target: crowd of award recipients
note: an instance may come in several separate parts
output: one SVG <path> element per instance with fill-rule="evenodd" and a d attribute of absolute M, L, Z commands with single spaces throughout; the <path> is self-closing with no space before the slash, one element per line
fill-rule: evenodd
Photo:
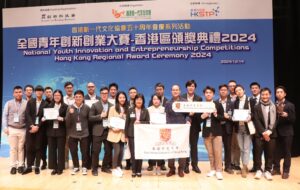
<path fill-rule="evenodd" d="M 286 99 L 287 92 L 285 86 L 277 86 L 274 92 L 277 102 L 272 102 L 272 91 L 268 88 L 261 88 L 259 83 L 255 82 L 250 84 L 251 96 L 247 96 L 244 87 L 231 80 L 226 84 L 220 84 L 217 93 L 214 87 L 206 86 L 203 90 L 203 99 L 196 94 L 197 84 L 194 80 L 190 80 L 186 82 L 186 93 L 182 93 L 180 86 L 175 84 L 171 89 L 172 98 L 168 99 L 164 96 L 165 88 L 162 83 L 157 83 L 147 109 L 144 95 L 138 92 L 137 88 L 131 87 L 127 92 L 119 91 L 117 83 L 112 83 L 107 87 L 102 87 L 98 97 L 95 84 L 91 82 L 87 83 L 87 95 L 81 90 L 74 91 L 74 85 L 70 82 L 66 82 L 64 86 L 65 96 L 61 90 L 54 90 L 50 87 L 26 85 L 24 89 L 20 86 L 13 87 L 13 99 L 6 102 L 3 112 L 2 123 L 3 131 L 7 134 L 10 148 L 11 175 L 19 173 L 23 175 L 33 172 L 40 175 L 40 170 L 52 169 L 51 175 L 61 175 L 65 169 L 69 169 L 69 160 L 68 156 L 70 151 L 73 164 L 70 175 L 76 175 L 81 171 L 83 175 L 87 175 L 90 169 L 93 176 L 98 176 L 101 167 L 101 172 L 110 173 L 115 177 L 123 177 L 123 169 L 132 171 L 131 177 L 142 177 L 142 160 L 135 159 L 134 146 L 134 124 L 141 123 L 151 123 L 151 113 L 161 113 L 166 115 L 166 124 L 190 124 L 190 158 L 178 158 L 178 165 L 177 174 L 181 177 L 190 173 L 190 167 L 194 173 L 200 174 L 201 170 L 198 166 L 198 147 L 199 133 L 202 129 L 202 136 L 207 150 L 210 163 L 210 170 L 205 172 L 207 177 L 214 177 L 219 180 L 223 179 L 222 173 L 237 174 L 244 178 L 248 177 L 272 179 L 272 175 L 281 175 L 283 180 L 289 178 L 291 163 L 291 149 L 293 138 L 293 125 L 295 121 L 295 105 Z M 199 101 L 214 102 L 216 110 L 212 113 L 180 113 L 172 111 L 172 103 L 176 101 Z M 148 160 L 147 171 L 152 171 L 154 175 L 164 175 L 170 177 L 176 174 L 175 159 L 168 159 L 168 172 L 164 160 Z M 109 126 L 110 117 L 119 117 L 125 119 L 125 130 Z M 241 121 L 232 120 L 234 110 L 243 109 L 249 110 L 247 120 Z M 56 108 L 60 115 L 54 120 L 45 119 L 44 108 Z M 126 166 L 122 166 L 125 143 L 129 148 L 132 157 L 126 161 Z M 104 146 L 104 158 L 99 166 L 99 155 Z M 81 170 L 78 155 L 78 146 L 82 155 Z M 91 106 L 84 103 L 91 99 L 95 102 Z M 250 166 L 250 153 L 254 155 Z M 283 157 L 284 161 L 281 169 L 280 161 Z M 222 157 L 222 150 L 224 150 L 224 161 Z"/>

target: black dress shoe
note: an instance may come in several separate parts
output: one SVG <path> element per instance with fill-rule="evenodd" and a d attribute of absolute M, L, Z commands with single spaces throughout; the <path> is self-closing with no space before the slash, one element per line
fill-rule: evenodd
<path fill-rule="evenodd" d="M 240 166 L 236 166 L 236 164 L 233 169 L 236 170 L 241 171 L 241 170 Z"/>
<path fill-rule="evenodd" d="M 40 174 L 40 169 L 39 168 L 35 168 L 35 174 Z"/>
<path fill-rule="evenodd" d="M 135 174 L 138 176 L 136 177 L 142 177 L 142 174 L 140 173 Z"/>
<path fill-rule="evenodd" d="M 20 167 L 18 167 L 18 173 L 21 174 L 23 173 L 24 169 L 24 167 L 22 166 Z"/>
<path fill-rule="evenodd" d="M 98 171 L 95 169 L 92 170 L 92 175 L 94 176 L 98 176 Z"/>
<path fill-rule="evenodd" d="M 190 173 L 189 168 L 189 166 L 186 166 L 184 169 L 184 173 L 189 174 Z"/>
<path fill-rule="evenodd" d="M 281 175 L 281 174 L 280 170 L 273 169 L 271 173 L 273 175 Z"/>
<path fill-rule="evenodd" d="M 62 170 L 58 170 L 57 173 L 57 175 L 60 175 L 64 172 Z"/>
<path fill-rule="evenodd" d="M 126 165 L 125 168 L 125 170 L 130 170 L 131 169 L 131 165 Z"/>
<path fill-rule="evenodd" d="M 51 175 L 53 175 L 57 174 L 57 171 L 55 170 L 54 169 L 51 173 Z"/>
<path fill-rule="evenodd" d="M 282 177 L 282 179 L 288 179 L 289 177 L 289 173 L 285 172 L 283 172 Z"/>
<path fill-rule="evenodd" d="M 223 170 L 229 174 L 234 174 L 234 171 L 230 168 L 225 168 L 225 170 Z"/>
<path fill-rule="evenodd" d="M 193 165 L 192 170 L 197 173 L 201 173 L 201 171 L 198 166 L 194 166 Z"/>
<path fill-rule="evenodd" d="M 178 170 L 178 173 L 179 177 L 184 177 L 184 172 L 186 171 L 183 172 L 182 170 Z M 186 168 L 188 168 L 187 166 Z"/>
<path fill-rule="evenodd" d="M 256 169 L 254 167 L 250 170 L 248 171 L 251 173 L 255 173 L 256 171 Z"/>
<path fill-rule="evenodd" d="M 164 166 L 166 165 L 161 165 L 161 169 L 162 171 L 166 171 L 168 169 Z"/>
<path fill-rule="evenodd" d="M 44 161 L 41 167 L 41 170 L 43 170 L 47 169 L 47 163 L 48 162 Z"/>
<path fill-rule="evenodd" d="M 25 175 L 32 172 L 32 168 L 31 167 L 27 167 L 22 173 L 22 175 Z"/>
<path fill-rule="evenodd" d="M 113 172 L 109 169 L 107 168 L 102 168 L 101 171 L 105 173 L 111 174 Z"/>
<path fill-rule="evenodd" d="M 153 166 L 148 166 L 147 171 L 153 171 Z"/>
<path fill-rule="evenodd" d="M 175 171 L 171 171 L 171 169 L 166 175 L 167 177 L 171 177 L 171 176 L 175 175 Z"/>
<path fill-rule="evenodd" d="M 17 171 L 16 167 L 12 167 L 10 173 L 10 174 L 14 175 L 18 172 Z"/>
<path fill-rule="evenodd" d="M 136 173 L 132 173 L 131 175 L 133 179 L 134 178 L 136 177 Z"/>

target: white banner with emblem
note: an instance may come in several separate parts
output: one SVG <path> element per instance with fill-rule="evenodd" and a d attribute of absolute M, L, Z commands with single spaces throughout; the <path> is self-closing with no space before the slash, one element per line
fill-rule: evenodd
<path fill-rule="evenodd" d="M 189 157 L 190 150 L 189 145 L 189 136 L 190 126 L 187 124 L 137 124 L 134 126 L 135 154 L 135 159 L 165 159 L 180 158 L 184 158 Z"/>

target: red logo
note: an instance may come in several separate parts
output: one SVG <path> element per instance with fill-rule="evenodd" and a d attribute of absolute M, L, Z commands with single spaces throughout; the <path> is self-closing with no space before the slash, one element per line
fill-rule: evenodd
<path fill-rule="evenodd" d="M 125 11 L 118 12 L 117 10 L 113 9 L 112 10 L 112 14 L 113 14 L 115 18 L 121 18 L 119 17 L 124 16 L 125 12 Z"/>
<path fill-rule="evenodd" d="M 163 129 L 160 129 L 160 140 L 164 142 L 168 142 L 171 138 L 171 129 L 165 129 L 167 128 Z"/>

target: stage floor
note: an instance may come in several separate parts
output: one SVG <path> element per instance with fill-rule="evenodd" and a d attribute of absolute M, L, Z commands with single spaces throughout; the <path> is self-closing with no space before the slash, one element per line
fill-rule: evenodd
<path fill-rule="evenodd" d="M 183 190 L 200 189 L 214 189 L 218 190 L 223 189 L 261 190 L 259 189 L 270 190 L 300 190 L 300 157 L 292 159 L 292 165 L 290 178 L 287 180 L 282 180 L 280 176 L 273 176 L 273 181 L 268 181 L 264 178 L 257 180 L 254 179 L 254 174 L 249 174 L 247 178 L 243 178 L 238 174 L 230 175 L 224 172 L 224 180 L 218 181 L 215 177 L 211 178 L 207 178 L 205 174 L 209 171 L 209 162 L 199 162 L 199 166 L 202 171 L 202 174 L 197 174 L 192 171 L 183 178 L 178 177 L 178 175 L 167 178 L 165 175 L 159 176 L 153 176 L 152 172 L 146 172 L 147 162 L 143 162 L 143 174 L 142 178 L 131 178 L 131 171 L 124 171 L 124 176 L 121 178 L 116 178 L 109 174 L 99 172 L 97 177 L 93 177 L 90 170 L 87 176 L 83 176 L 80 172 L 75 176 L 71 176 L 70 170 L 66 170 L 61 176 L 51 176 L 51 170 L 42 170 L 40 175 L 36 175 L 33 173 L 23 176 L 19 174 L 14 175 L 10 175 L 10 168 L 8 167 L 9 159 L 7 158 L 0 158 L 0 189 L 11 190 L 17 190 L 34 189 L 38 190 L 42 189 L 57 190 L 105 189 L 116 189 L 120 190 L 139 189 L 147 189 L 151 190 L 160 189 L 179 189 Z"/>

